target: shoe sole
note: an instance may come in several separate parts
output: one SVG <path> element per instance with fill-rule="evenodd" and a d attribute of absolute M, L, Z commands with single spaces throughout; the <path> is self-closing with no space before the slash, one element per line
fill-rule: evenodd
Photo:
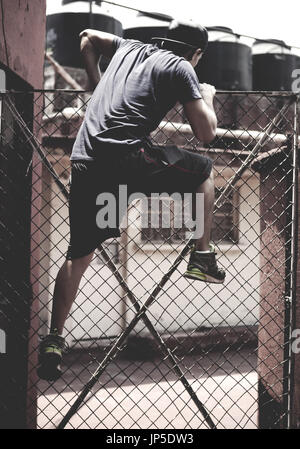
<path fill-rule="evenodd" d="M 208 283 L 221 284 L 223 284 L 225 280 L 226 279 L 220 280 L 206 274 L 201 273 L 201 275 L 199 274 L 197 275 L 191 272 L 186 272 L 183 276 L 186 278 L 194 280 L 197 280 Z M 202 279 L 201 277 L 202 275 Z"/>

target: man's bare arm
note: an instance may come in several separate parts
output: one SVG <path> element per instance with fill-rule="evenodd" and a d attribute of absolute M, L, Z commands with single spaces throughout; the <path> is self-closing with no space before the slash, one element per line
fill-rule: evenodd
<path fill-rule="evenodd" d="M 201 84 L 200 88 L 202 96 L 202 99 L 195 100 L 185 103 L 184 108 L 185 113 L 188 120 L 190 124 L 194 134 L 199 140 L 205 143 L 209 143 L 216 137 L 217 120 L 213 104 L 213 99 L 216 91 L 214 87 L 210 85 L 206 84 Z"/>
<path fill-rule="evenodd" d="M 86 29 L 80 33 L 81 42 L 80 43 L 80 49 L 83 59 L 84 63 L 89 79 L 92 90 L 95 88 L 100 80 L 100 74 L 99 65 L 100 57 L 103 55 L 108 57 L 112 57 L 115 52 L 113 42 L 116 36 L 111 34 L 96 30 Z"/>

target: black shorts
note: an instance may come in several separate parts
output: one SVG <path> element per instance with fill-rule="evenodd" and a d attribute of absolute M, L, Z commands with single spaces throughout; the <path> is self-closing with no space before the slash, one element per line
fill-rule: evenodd
<path fill-rule="evenodd" d="M 154 147 L 118 152 L 103 153 L 101 160 L 93 161 L 73 161 L 71 174 L 69 210 L 70 230 L 70 243 L 67 254 L 67 259 L 75 259 L 87 255 L 96 249 L 101 243 L 110 238 L 120 236 L 119 226 L 123 217 L 118 215 L 116 221 L 108 227 L 100 229 L 95 218 L 103 206 L 95 204 L 99 194 L 107 193 L 113 195 L 116 200 L 116 209 L 118 213 L 119 185 L 126 185 L 128 196 L 137 191 L 148 196 L 152 193 L 193 193 L 210 175 L 212 168 L 212 161 L 208 158 L 198 154 L 172 146 L 166 147 Z"/>

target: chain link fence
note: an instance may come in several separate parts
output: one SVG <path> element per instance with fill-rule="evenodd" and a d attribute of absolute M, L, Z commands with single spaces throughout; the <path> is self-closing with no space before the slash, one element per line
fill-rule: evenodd
<path fill-rule="evenodd" d="M 69 348 L 64 358 L 62 378 L 51 384 L 36 378 L 37 350 L 39 339 L 48 333 L 54 284 L 57 273 L 65 258 L 69 238 L 68 215 L 68 181 L 70 173 L 70 152 L 90 97 L 89 93 L 59 90 L 1 94 L 1 196 L 2 200 L 1 239 L 1 256 L 5 269 L 0 329 L 7 330 L 9 317 L 14 316 L 14 303 L 18 300 L 18 317 L 12 320 L 17 343 L 25 348 L 18 353 L 24 364 L 29 359 L 28 386 L 23 384 L 20 393 L 27 398 L 27 421 L 29 426 L 44 429 L 56 427 L 102 429 L 159 429 L 290 427 L 292 368 L 291 337 L 293 318 L 294 278 L 296 266 L 296 198 L 297 106 L 295 97 L 287 93 L 219 92 L 215 100 L 218 123 L 217 138 L 209 145 L 203 146 L 193 135 L 180 105 L 175 107 L 151 136 L 157 146 L 173 145 L 203 154 L 213 159 L 217 200 L 212 238 L 217 248 L 219 264 L 227 271 L 226 283 L 222 286 L 186 280 L 182 275 L 186 267 L 190 229 L 176 226 L 176 204 L 166 196 L 158 206 L 136 199 L 128 208 L 128 222 L 122 228 L 120 239 L 111 239 L 97 249 L 93 261 L 84 276 L 70 316 L 67 321 L 65 335 Z M 149 219 L 150 214 L 157 217 L 155 228 L 142 228 L 141 223 Z M 15 246 L 24 253 L 24 259 L 14 257 Z M 21 285 L 9 281 L 20 273 Z M 164 226 L 165 214 L 170 214 L 169 227 Z M 31 229 L 28 222 L 31 201 Z M 31 231 L 31 249 L 27 241 Z M 12 382 L 18 384 L 18 373 Z M 89 382 L 95 371 L 94 382 Z M 30 263 L 31 283 L 28 276 Z"/>

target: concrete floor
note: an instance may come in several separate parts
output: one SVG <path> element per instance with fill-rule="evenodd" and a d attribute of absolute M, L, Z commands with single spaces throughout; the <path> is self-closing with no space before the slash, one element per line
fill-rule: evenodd
<path fill-rule="evenodd" d="M 201 429 L 207 428 L 200 413 L 181 383 L 165 361 L 157 359 L 150 362 L 119 360 L 111 363 L 93 388 L 93 392 L 70 421 L 66 428 L 96 429 Z M 214 353 L 204 356 L 185 357 L 181 367 L 194 390 L 219 429 L 257 428 L 257 375 L 255 371 L 256 357 L 252 349 L 237 352 Z M 40 380 L 39 385 L 40 394 L 38 402 L 38 428 L 55 428 L 74 402 L 75 398 L 96 368 L 95 362 L 85 366 L 79 361 L 66 369 L 62 378 L 52 385 Z"/>

